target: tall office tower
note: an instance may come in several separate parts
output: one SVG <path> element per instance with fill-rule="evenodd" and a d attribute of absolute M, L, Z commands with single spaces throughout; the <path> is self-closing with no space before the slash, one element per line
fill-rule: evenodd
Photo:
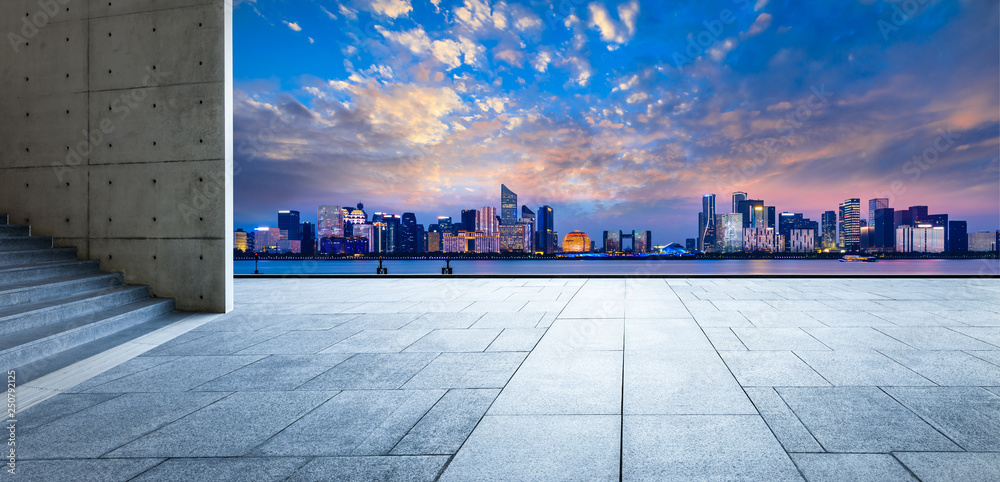
<path fill-rule="evenodd" d="M 402 246 L 402 229 L 401 216 L 394 214 L 383 214 L 383 221 L 386 225 L 386 253 L 396 253 L 401 252 Z"/>
<path fill-rule="evenodd" d="M 278 211 L 278 227 L 281 232 L 281 239 L 288 240 L 301 240 L 300 225 L 300 215 L 299 211 L 289 210 Z"/>
<path fill-rule="evenodd" d="M 894 223 L 895 216 L 895 212 L 893 208 L 879 208 L 874 211 L 872 224 L 869 227 L 874 229 L 872 245 L 871 249 L 877 252 L 891 252 L 895 251 L 895 235 L 896 231 Z"/>
<path fill-rule="evenodd" d="M 247 233 L 241 228 L 234 231 L 234 250 L 245 252 L 247 252 L 248 247 L 247 238 Z"/>
<path fill-rule="evenodd" d="M 777 230 L 776 206 L 765 206 L 765 208 L 767 219 L 767 223 L 766 227 L 768 227 Z"/>
<path fill-rule="evenodd" d="M 452 233 L 453 229 L 452 219 L 448 216 L 440 216 L 437 218 L 438 222 L 437 224 L 439 227 L 439 232 L 444 233 Z"/>
<path fill-rule="evenodd" d="M 788 247 L 787 251 L 798 253 L 807 253 L 815 251 L 815 234 L 813 229 L 791 229 L 785 239 L 785 243 Z"/>
<path fill-rule="evenodd" d="M 521 210 L 521 218 L 520 223 L 525 224 L 526 246 L 527 246 L 526 250 L 530 253 L 536 251 L 536 217 L 534 212 L 525 205 L 522 205 Z"/>
<path fill-rule="evenodd" d="M 949 243 L 948 252 L 968 252 L 968 246 L 967 225 L 966 221 L 949 221 Z"/>
<path fill-rule="evenodd" d="M 944 228 L 945 236 L 945 247 L 949 247 L 948 226 L 948 214 L 924 214 L 919 220 L 919 224 L 928 224 L 934 227 L 940 227 Z"/>
<path fill-rule="evenodd" d="M 896 239 L 897 243 L 896 252 L 902 252 L 939 253 L 945 251 L 945 233 L 946 229 L 942 227 L 936 227 L 929 224 L 919 224 L 915 227 L 909 226 L 901 226 L 897 228 Z"/>
<path fill-rule="evenodd" d="M 868 207 L 868 211 L 867 222 L 869 227 L 874 226 L 875 220 L 875 211 L 878 209 L 885 209 L 889 207 L 889 202 L 888 198 L 875 198 L 869 200 Z"/>
<path fill-rule="evenodd" d="M 715 243 L 715 227 L 716 205 L 716 194 L 704 194 L 702 201 L 703 208 L 699 220 L 699 249 L 706 252 L 711 250 Z"/>
<path fill-rule="evenodd" d="M 747 200 L 747 192 L 741 192 L 737 191 L 732 193 L 732 206 L 731 213 L 740 213 L 739 207 L 739 203 Z"/>
<path fill-rule="evenodd" d="M 622 252 L 622 234 L 620 230 L 603 231 L 603 248 L 605 253 L 617 253 Z"/>
<path fill-rule="evenodd" d="M 481 208 L 476 211 L 476 215 L 475 230 L 484 232 L 486 236 L 493 236 L 497 235 L 499 231 L 495 207 L 486 206 Z"/>
<path fill-rule="evenodd" d="M 758 228 L 744 228 L 743 233 L 743 251 L 750 252 L 774 252 L 779 249 L 783 242 L 780 235 L 776 233 L 773 228 L 760 227 Z"/>
<path fill-rule="evenodd" d="M 382 218 L 379 212 L 373 215 L 369 236 L 369 252 L 382 254 L 388 252 L 389 243 L 388 236 L 388 225 Z M 355 228 L 360 227 L 357 224 Z"/>
<path fill-rule="evenodd" d="M 766 221 L 762 221 L 759 213 L 763 214 L 763 207 L 764 205 L 762 200 L 752 200 L 749 199 L 745 200 L 739 201 L 736 212 L 743 214 L 743 223 L 744 228 L 757 227 L 766 227 Z M 760 210 L 756 209 L 760 206 Z"/>
<path fill-rule="evenodd" d="M 249 253 L 256 252 L 255 245 L 256 246 L 255 231 L 249 231 L 246 236 L 247 244 L 247 248 L 246 252 Z"/>
<path fill-rule="evenodd" d="M 416 253 L 427 253 L 427 239 L 425 229 L 423 224 L 416 224 Z"/>
<path fill-rule="evenodd" d="M 499 224 L 500 248 L 500 252 L 523 252 L 527 251 L 525 243 L 525 232 L 528 226 L 524 224 L 519 223 L 517 224 Z"/>
<path fill-rule="evenodd" d="M 301 254 L 311 256 L 315 254 L 316 239 L 315 226 L 311 223 L 305 222 L 301 224 L 300 231 L 302 233 L 300 249 Z"/>
<path fill-rule="evenodd" d="M 728 253 L 741 252 L 743 248 L 743 215 L 740 213 L 717 214 L 716 231 L 716 241 L 717 251 L 723 253 Z"/>
<path fill-rule="evenodd" d="M 255 229 L 255 248 L 256 252 L 272 252 L 277 250 L 277 245 L 281 238 L 281 231 L 279 228 L 265 227 L 259 227 Z"/>
<path fill-rule="evenodd" d="M 697 245 L 697 239 L 695 238 L 686 238 L 685 247 L 685 248 L 687 252 L 692 253 L 696 251 Z"/>
<path fill-rule="evenodd" d="M 632 253 L 646 253 L 651 252 L 652 248 L 651 239 L 651 231 L 633 230 L 632 234 L 633 244 Z"/>
<path fill-rule="evenodd" d="M 789 251 L 790 247 L 789 244 L 791 240 L 790 234 L 792 229 L 795 229 L 802 222 L 802 214 L 798 213 L 782 212 L 778 217 L 778 232 L 785 237 L 785 245 L 779 251 Z"/>
<path fill-rule="evenodd" d="M 848 251 L 860 251 L 860 199 L 856 198 L 849 198 L 839 205 L 839 228 L 840 232 L 839 239 L 841 247 Z"/>
<path fill-rule="evenodd" d="M 538 230 L 536 250 L 547 254 L 555 253 L 555 246 L 556 242 L 554 238 L 554 212 L 552 207 L 545 205 L 538 208 L 537 216 L 537 230 Z"/>
<path fill-rule="evenodd" d="M 461 224 L 457 226 L 453 226 L 452 231 L 454 235 L 458 230 L 472 231 L 476 231 L 476 226 L 477 210 L 461 210 Z"/>
<path fill-rule="evenodd" d="M 418 240 L 416 228 L 417 224 L 414 213 L 410 212 L 402 215 L 400 226 L 400 233 L 399 238 L 400 242 L 396 252 L 407 253 L 417 253 L 417 240 Z"/>
<path fill-rule="evenodd" d="M 928 206 L 912 206 L 907 209 L 910 211 L 914 224 L 918 224 L 922 222 L 924 218 L 928 215 Z"/>
<path fill-rule="evenodd" d="M 344 237 L 344 225 L 345 221 L 344 210 L 339 206 L 320 205 L 317 210 L 317 219 L 318 237 L 325 237 L 330 236 L 339 237 Z"/>
<path fill-rule="evenodd" d="M 968 252 L 987 252 L 995 250 L 997 246 L 994 232 L 981 231 L 977 232 L 968 233 Z"/>
<path fill-rule="evenodd" d="M 822 239 L 821 247 L 825 250 L 828 249 L 835 249 L 837 246 L 838 235 L 837 237 L 837 214 L 833 211 L 826 211 L 821 215 Z"/>
<path fill-rule="evenodd" d="M 500 224 L 512 225 L 517 223 L 517 194 L 502 184 L 501 187 L 501 219 Z"/>
<path fill-rule="evenodd" d="M 427 241 L 426 252 L 432 253 L 443 252 L 442 243 L 442 232 L 439 226 L 435 224 L 429 226 L 426 236 Z"/>

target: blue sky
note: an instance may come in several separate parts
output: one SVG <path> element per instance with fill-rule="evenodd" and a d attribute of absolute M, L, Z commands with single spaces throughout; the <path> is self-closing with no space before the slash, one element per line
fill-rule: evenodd
<path fill-rule="evenodd" d="M 500 183 L 508 185 L 533 210 L 543 203 L 554 206 L 557 231 L 583 230 L 598 240 L 603 229 L 653 230 L 656 245 L 695 236 L 701 194 L 718 193 L 720 213 L 734 191 L 745 191 L 782 211 L 802 212 L 814 220 L 846 198 L 888 197 L 896 209 L 918 204 L 969 222 L 970 231 L 1000 228 L 1000 12 L 996 1 L 879 1 L 801 2 L 770 0 L 727 0 L 694 2 L 573 0 L 524 2 L 397 0 L 244 0 L 235 4 L 236 226 L 275 225 L 277 209 L 300 209 L 304 220 L 315 220 L 316 205 L 364 203 L 368 212 L 415 212 L 419 223 L 430 224 L 440 215 L 458 217 L 461 209 L 499 205 Z"/>

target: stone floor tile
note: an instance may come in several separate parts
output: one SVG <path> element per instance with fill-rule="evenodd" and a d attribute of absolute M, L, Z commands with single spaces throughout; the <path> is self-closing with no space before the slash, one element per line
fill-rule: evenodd
<path fill-rule="evenodd" d="M 500 389 L 452 389 L 447 392 L 420 420 L 392 450 L 391 455 L 418 455 L 455 454 L 471 433 L 499 393 Z"/>
<path fill-rule="evenodd" d="M 622 351 L 595 351 L 575 350 L 563 352 L 532 352 L 524 362 L 495 401 L 489 413 L 493 415 L 579 414 L 620 414 L 622 395 Z"/>
<path fill-rule="evenodd" d="M 359 480 L 374 481 L 413 482 L 427 482 L 435 480 L 448 460 L 448 456 L 366 456 L 362 457 L 319 457 L 312 460 L 288 479 L 289 482 Z"/>
<path fill-rule="evenodd" d="M 264 355 L 235 355 L 231 356 L 185 356 L 153 367 L 88 389 L 88 393 L 160 392 L 175 392 L 188 390 L 264 358 Z"/>
<path fill-rule="evenodd" d="M 749 350 L 776 351 L 782 351 L 789 350 L 798 351 L 811 350 L 830 351 L 830 348 L 825 345 L 807 332 L 800 328 L 733 328 L 732 330 Z"/>
<path fill-rule="evenodd" d="M 718 351 L 740 384 L 745 387 L 750 386 L 772 387 L 777 386 L 831 386 L 828 382 L 814 370 L 791 351 Z"/>
<path fill-rule="evenodd" d="M 400 352 L 428 334 L 431 330 L 401 330 L 368 330 L 362 331 L 330 346 L 319 353 L 396 353 Z"/>
<path fill-rule="evenodd" d="M 164 459 L 135 459 L 62 459 L 40 460 L 22 460 L 17 462 L 16 474 L 9 479 L 28 482 L 45 482 L 65 480 L 71 480 L 75 482 L 122 482 L 127 481 L 162 462 Z"/>
<path fill-rule="evenodd" d="M 996 353 L 1000 358 L 1000 351 L 992 352 L 971 352 L 972 354 L 960 351 L 940 351 L 916 350 L 881 351 L 888 357 L 939 385 L 946 386 L 979 386 L 1000 385 L 1000 367 L 973 355 L 980 353 Z"/>
<path fill-rule="evenodd" d="M 269 391 L 292 390 L 348 359 L 352 354 L 336 354 L 286 355 L 272 355 L 219 377 L 193 388 L 199 391 Z"/>
<path fill-rule="evenodd" d="M 764 420 L 775 436 L 787 452 L 823 452 L 824 450 L 773 388 L 767 387 L 746 387 L 745 391 Z"/>
<path fill-rule="evenodd" d="M 622 350 L 624 333 L 624 320 L 620 319 L 556 319 L 548 329 L 537 345 L 536 350 L 543 351 L 598 350 Z"/>
<path fill-rule="evenodd" d="M 756 410 L 719 355 L 712 351 L 679 351 L 663 352 L 647 351 L 625 351 L 623 402 L 626 415 L 643 414 L 757 414 Z"/>
<path fill-rule="evenodd" d="M 407 381 L 403 388 L 408 389 L 449 388 L 503 388 L 527 356 L 527 352 L 488 352 L 486 353 L 443 353 Z"/>
<path fill-rule="evenodd" d="M 531 351 L 546 332 L 546 328 L 506 328 L 501 333 L 490 345 L 487 349 L 488 352 L 497 351 Z"/>
<path fill-rule="evenodd" d="M 358 354 L 319 375 L 298 388 L 300 390 L 350 390 L 379 389 L 398 389 L 438 356 L 434 353 L 393 353 L 391 354 Z"/>
<path fill-rule="evenodd" d="M 911 410 L 967 451 L 983 451 L 1000 452 L 1000 397 L 978 387 L 885 387 L 884 391 Z"/>
<path fill-rule="evenodd" d="M 893 454 L 901 462 L 921 480 L 927 482 L 979 481 L 1000 480 L 1000 453 L 973 453 L 969 452 L 959 453 L 940 452 L 904 453 Z"/>
<path fill-rule="evenodd" d="M 808 481 L 813 482 L 832 482 L 836 481 L 849 482 L 860 481 L 913 482 L 917 481 L 906 468 L 902 465 L 890 454 L 835 454 L 797 453 L 790 456 Z"/>
<path fill-rule="evenodd" d="M 133 480 L 137 482 L 184 482 L 196 480 L 210 480 L 214 482 L 237 482 L 245 480 L 252 475 L 252 480 L 265 482 L 270 481 L 276 482 L 285 480 L 310 459 L 294 457 L 268 458 L 236 457 L 231 458 L 219 457 L 210 458 L 172 458 L 143 473 Z M 118 459 L 122 460 L 136 460 L 134 459 Z"/>
<path fill-rule="evenodd" d="M 403 351 L 410 352 L 482 352 L 500 335 L 501 329 L 438 329 L 431 332 L 411 344 Z"/>
<path fill-rule="evenodd" d="M 795 351 L 796 355 L 804 361 L 832 384 L 836 386 L 909 386 L 934 385 L 934 383 L 916 372 L 900 364 L 888 357 L 876 351 L 854 351 L 842 350 L 829 352 L 813 351 Z"/>
<path fill-rule="evenodd" d="M 712 343 L 695 321 L 691 319 L 648 319 L 625 319 L 625 350 L 666 350 L 670 351 L 685 350 L 714 350 Z"/>
<path fill-rule="evenodd" d="M 878 327 L 876 329 L 914 348 L 924 350 L 1000 350 L 1000 328 L 983 328 L 961 327 L 948 328 L 944 327 Z M 973 334 L 965 333 L 969 330 L 991 330 L 995 330 L 997 334 L 997 345 L 993 345 L 983 341 L 983 337 L 978 337 Z"/>

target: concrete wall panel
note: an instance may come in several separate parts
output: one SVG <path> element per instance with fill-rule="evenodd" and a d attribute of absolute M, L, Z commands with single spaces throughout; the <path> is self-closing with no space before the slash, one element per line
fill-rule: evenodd
<path fill-rule="evenodd" d="M 90 0 L 54 0 L 57 5 L 53 6 L 50 0 L 4 0 L 5 6 L 3 11 L 5 14 L 0 21 L 5 36 L 9 32 L 30 40 L 36 30 L 41 30 L 52 24 L 87 19 Z"/>
<path fill-rule="evenodd" d="M 224 8 L 219 4 L 178 9 L 159 10 L 151 12 L 92 19 L 90 25 L 90 88 L 97 91 L 159 85 L 221 81 L 224 74 L 224 52 L 217 45 L 224 32 Z"/>
<path fill-rule="evenodd" d="M 0 171 L 3 186 L 0 190 L 0 211 L 8 212 L 11 224 L 31 224 L 33 234 L 57 237 L 84 238 L 88 236 L 88 216 L 86 203 L 74 202 L 58 202 L 58 200 L 87 199 L 87 188 L 88 169 L 84 166 L 57 173 L 52 167 L 8 169 Z"/>
<path fill-rule="evenodd" d="M 225 260 L 214 254 L 223 248 L 224 240 L 164 239 L 109 239 L 93 238 L 90 242 L 90 259 L 100 259 L 102 270 L 124 272 L 126 283 L 149 285 L 153 296 L 176 299 L 176 308 L 183 311 L 217 311 L 217 287 L 226 283 Z M 134 273 L 143 273 L 142 277 Z"/>
<path fill-rule="evenodd" d="M 101 126 L 105 141 L 95 146 L 90 158 L 90 164 L 178 161 L 187 160 L 223 159 L 225 154 L 223 86 L 220 82 L 94 92 L 91 97 L 90 110 L 90 126 Z"/>
<path fill-rule="evenodd" d="M 186 7 L 215 4 L 219 2 L 212 0 L 118 0 L 89 0 L 92 17 L 102 17 L 106 16 L 130 14 L 160 10 L 171 8 Z M 228 0 L 228 3 L 238 2 L 240 0 Z"/>
<path fill-rule="evenodd" d="M 0 167 L 31 167 L 52 166 L 53 162 L 69 165 L 85 165 L 90 147 L 87 132 L 88 93 L 80 93 L 43 96 L 18 101 L 0 106 L 0 130 L 5 133 L 0 139 L 0 151 L 7 154 L 0 157 Z"/>
<path fill-rule="evenodd" d="M 38 33 L 15 52 L 8 42 L 4 49 L 4 55 L 8 55 L 10 68 L 4 68 L 0 77 L 7 94 L 18 97 L 50 95 L 54 93 L 85 92 L 87 88 L 87 20 L 79 20 L 70 22 L 52 24 L 38 30 Z"/>
<path fill-rule="evenodd" d="M 224 169 L 223 160 L 177 163 L 133 164 L 101 166 L 91 166 L 90 181 L 90 234 L 97 238 L 196 238 L 207 233 L 219 233 L 228 228 L 224 224 L 224 192 L 212 182 L 212 174 Z M 143 217 L 135 216 L 136 212 L 144 213 Z M 128 204 L 122 204 L 123 199 L 131 200 Z"/>

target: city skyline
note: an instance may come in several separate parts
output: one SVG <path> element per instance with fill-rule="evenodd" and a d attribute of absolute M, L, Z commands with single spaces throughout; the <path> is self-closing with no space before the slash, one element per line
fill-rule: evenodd
<path fill-rule="evenodd" d="M 842 5 L 728 1 L 665 6 L 656 2 L 586 1 L 532 6 L 514 2 L 303 2 L 295 5 L 259 0 L 236 7 L 235 186 L 237 226 L 266 222 L 265 212 L 284 206 L 366 202 L 388 212 L 412 211 L 422 220 L 494 202 L 493 187 L 503 182 L 522 195 L 522 205 L 550 205 L 559 213 L 560 233 L 579 228 L 593 236 L 607 226 L 640 226 L 654 231 L 656 245 L 691 237 L 691 218 L 702 194 L 746 191 L 772 205 L 817 219 L 847 198 L 890 198 L 893 205 L 930 204 L 945 212 L 963 212 L 971 230 L 996 230 L 1000 216 L 998 55 L 998 43 L 981 39 L 998 36 L 998 5 L 990 2 L 928 2 L 898 23 L 893 16 L 898 2 L 867 1 Z"/>

